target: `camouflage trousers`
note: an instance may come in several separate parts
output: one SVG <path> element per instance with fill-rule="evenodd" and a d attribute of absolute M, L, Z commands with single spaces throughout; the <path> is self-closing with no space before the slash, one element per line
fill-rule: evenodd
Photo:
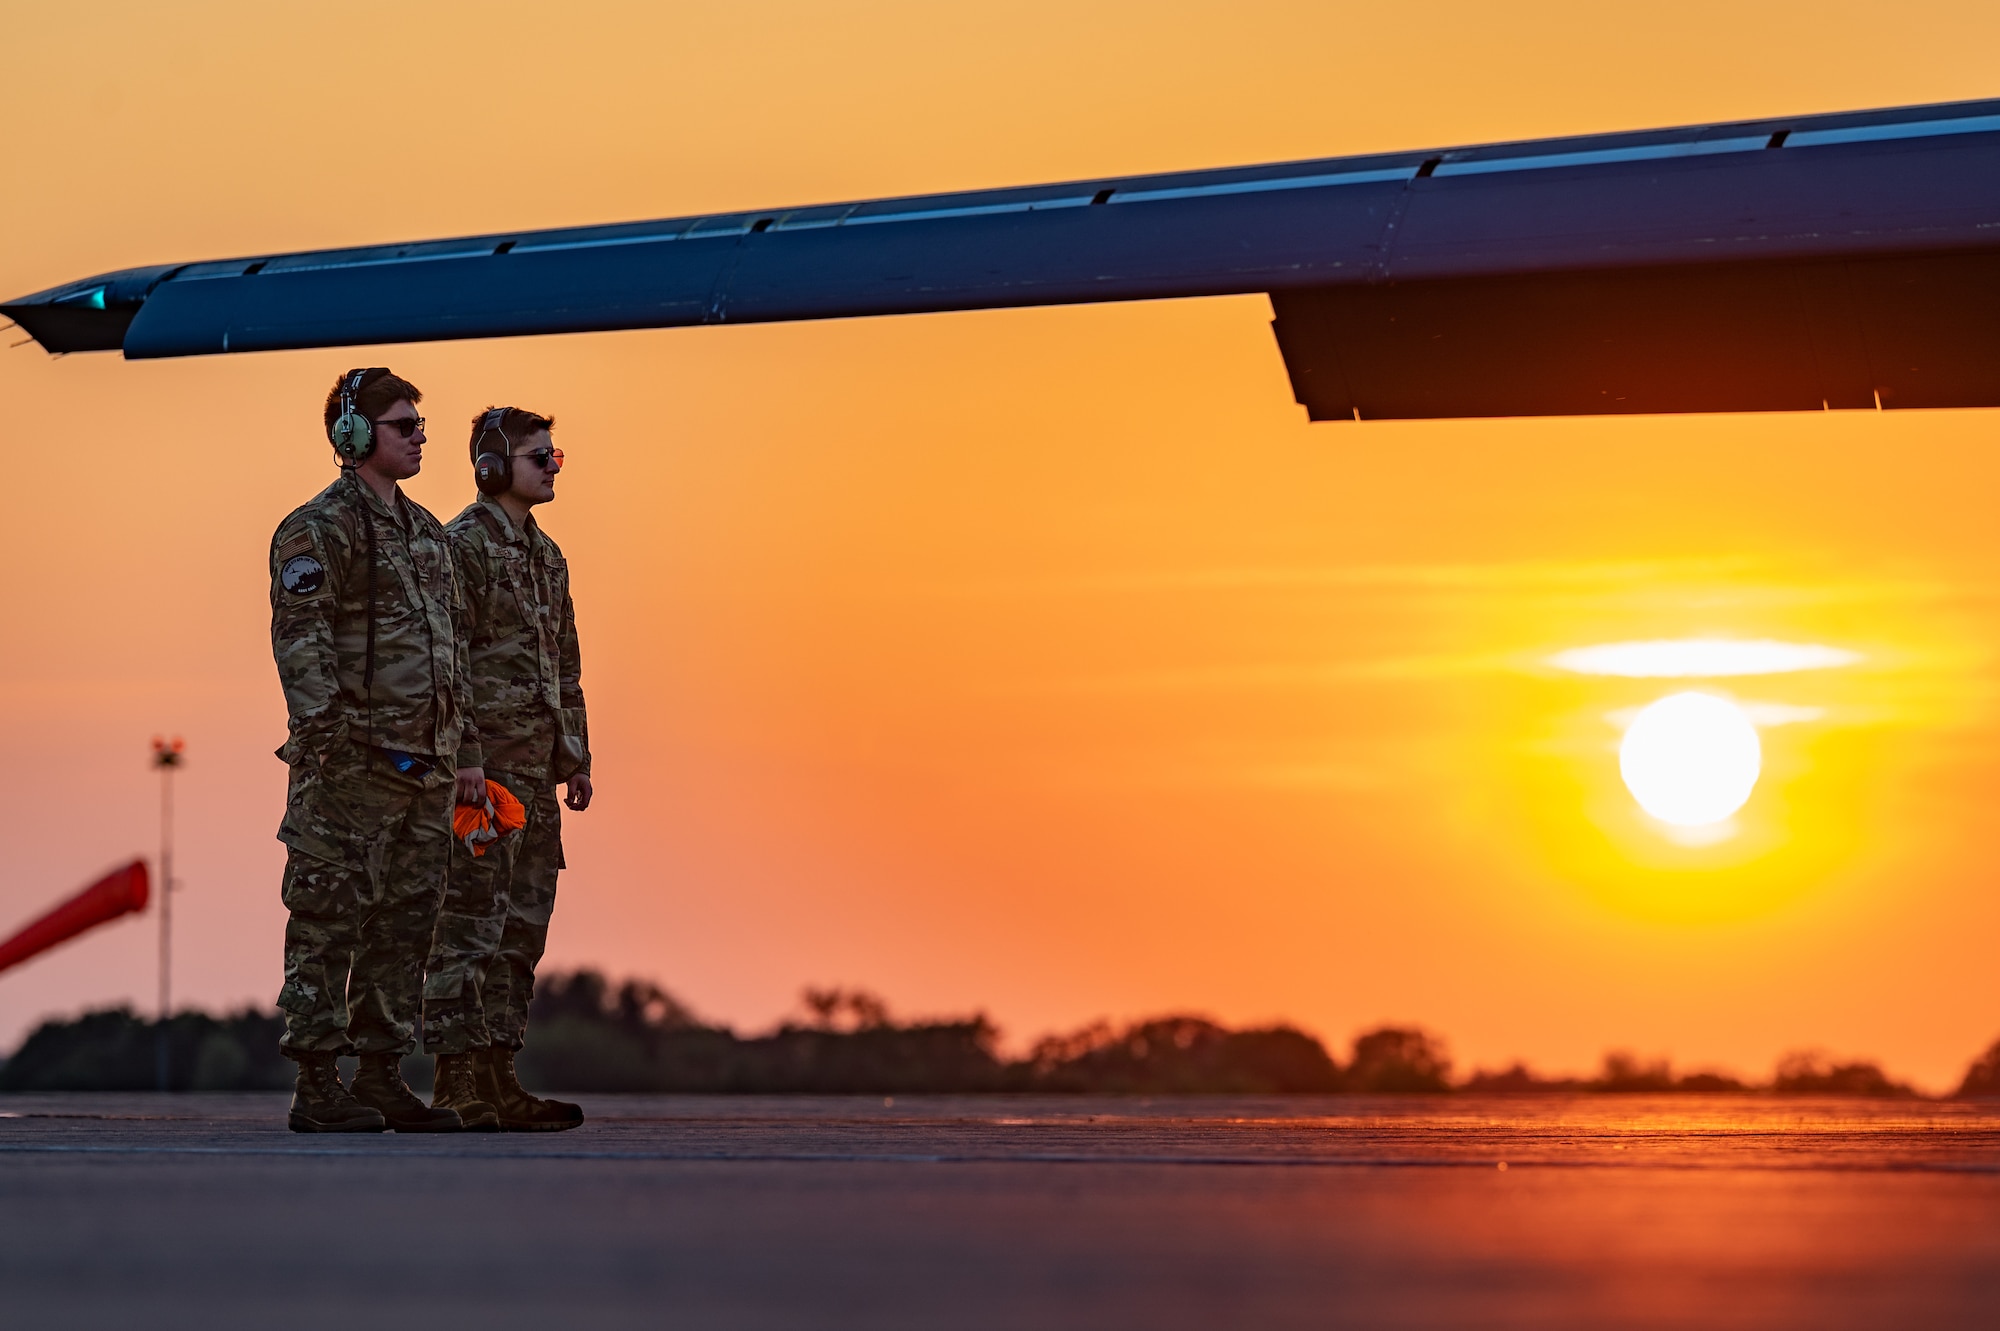
<path fill-rule="evenodd" d="M 535 970 L 543 954 L 556 895 L 558 871 L 564 867 L 559 803 L 552 783 L 545 778 L 531 782 L 505 773 L 486 773 L 516 796 L 527 814 L 524 828 L 487 845 L 485 855 L 475 857 L 461 841 L 452 843 L 444 906 L 439 916 L 424 985 L 424 1050 L 433 1054 L 458 1053 L 495 1044 L 518 1050 L 524 1043 Z"/>
<path fill-rule="evenodd" d="M 281 895 L 289 914 L 284 941 L 284 981 L 278 1001 L 287 1025 L 280 1046 L 285 1052 L 414 1053 L 414 1032 L 421 1005 L 422 969 L 441 903 L 449 851 L 453 770 L 447 762 L 420 780 L 404 776 L 359 743 L 338 744 L 322 767 L 306 760 L 292 765 L 287 810 L 278 835 L 289 848 Z"/>

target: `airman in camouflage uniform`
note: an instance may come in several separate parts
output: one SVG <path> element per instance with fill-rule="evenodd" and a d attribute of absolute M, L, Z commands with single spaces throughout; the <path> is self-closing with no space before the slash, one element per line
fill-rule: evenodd
<path fill-rule="evenodd" d="M 567 782 L 570 808 L 581 811 L 590 799 L 590 761 L 575 621 L 566 560 L 529 511 L 551 498 L 562 455 L 550 444 L 551 419 L 513 408 L 488 411 L 474 423 L 472 454 L 490 456 L 483 491 L 447 528 L 467 609 L 463 629 L 469 640 L 472 704 L 482 746 L 478 754 L 460 753 L 518 798 L 526 813 L 525 827 L 488 845 L 480 857 L 455 841 L 444 908 L 440 916 L 424 989 L 424 1046 L 439 1057 L 436 1105 L 457 1105 L 464 1094 L 495 1104 L 503 1130 L 561 1129 L 583 1121 L 577 1106 L 526 1095 L 513 1074 L 513 1056 L 523 1046 L 536 967 L 544 952 L 563 856 L 557 782 Z"/>
<path fill-rule="evenodd" d="M 370 370 L 346 404 L 373 422 L 374 444 L 360 460 L 346 455 L 339 479 L 280 523 L 270 546 L 272 646 L 289 713 L 290 738 L 278 754 L 291 766 L 287 806 L 277 837 L 288 847 L 281 895 L 289 914 L 284 943 L 283 1052 L 300 1063 L 300 1085 L 291 1120 L 297 1130 L 433 1130 L 456 1129 L 460 1119 L 424 1106 L 403 1086 L 397 1064 L 413 1048 L 424 960 L 436 922 L 448 859 L 456 757 L 463 743 L 477 746 L 469 715 L 468 657 L 455 627 L 461 600 L 442 525 L 394 483 L 416 473 L 424 441 L 415 388 L 385 371 Z M 340 1085 L 333 1059 L 348 1052 L 362 1059 L 352 1097 Z M 329 430 L 337 407 L 329 397 Z"/>

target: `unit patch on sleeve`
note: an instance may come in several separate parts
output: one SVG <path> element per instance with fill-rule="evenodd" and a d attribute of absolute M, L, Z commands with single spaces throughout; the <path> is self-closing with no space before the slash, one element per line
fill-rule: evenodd
<path fill-rule="evenodd" d="M 325 585 L 326 575 L 325 568 L 317 558 L 310 554 L 301 554 L 288 559 L 281 567 L 279 577 L 281 585 L 287 593 L 302 597 L 309 596 L 318 591 Z"/>

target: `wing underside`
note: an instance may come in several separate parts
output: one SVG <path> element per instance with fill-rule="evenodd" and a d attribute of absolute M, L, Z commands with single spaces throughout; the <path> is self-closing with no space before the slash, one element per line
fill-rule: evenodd
<path fill-rule="evenodd" d="M 2000 405 L 2000 101 L 1307 162 L 149 267 L 81 280 L 0 306 L 50 352 L 116 349 L 133 358 L 1267 292 L 1296 396 L 1314 420 Z"/>

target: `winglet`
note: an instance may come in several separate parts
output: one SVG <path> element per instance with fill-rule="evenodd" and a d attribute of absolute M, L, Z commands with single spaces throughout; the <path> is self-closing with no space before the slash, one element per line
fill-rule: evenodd
<path fill-rule="evenodd" d="M 158 265 L 107 274 L 71 283 L 0 304 L 0 311 L 26 331 L 45 350 L 53 354 L 121 349 L 127 329 L 152 288 L 183 265 Z"/>

